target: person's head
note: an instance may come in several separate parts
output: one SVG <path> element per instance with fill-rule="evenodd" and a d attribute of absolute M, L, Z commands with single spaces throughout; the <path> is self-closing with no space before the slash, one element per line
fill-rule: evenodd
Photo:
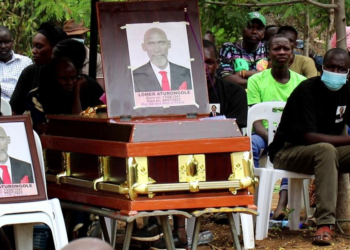
<path fill-rule="evenodd" d="M 8 160 L 8 146 L 11 142 L 11 140 L 9 136 L 7 136 L 7 134 L 5 130 L 1 127 L 0 128 L 0 163 L 3 164 Z"/>
<path fill-rule="evenodd" d="M 350 59 L 347 53 L 347 52 L 342 49 L 338 48 L 335 48 L 328 51 L 327 52 L 324 57 L 323 66 L 323 70 L 326 70 L 334 73 L 338 73 L 343 74 L 348 73 L 348 72 L 350 65 Z"/>
<path fill-rule="evenodd" d="M 144 43 L 142 43 L 142 49 L 147 53 L 150 60 L 154 65 L 161 69 L 165 69 L 168 64 L 168 58 L 167 60 L 168 52 L 168 51 L 171 47 L 171 41 L 167 39 L 167 36 L 164 31 L 158 28 L 152 28 L 148 30 L 147 30 L 144 36 Z"/>
<path fill-rule="evenodd" d="M 214 44 L 215 44 L 215 36 L 212 31 L 208 30 L 207 30 L 204 36 L 204 39 L 209 41 Z"/>
<path fill-rule="evenodd" d="M 82 238 L 75 240 L 71 242 L 63 248 L 60 250 L 113 250 L 113 249 L 110 245 L 103 241 L 99 239 L 90 237 L 85 237 L 87 238 Z"/>
<path fill-rule="evenodd" d="M 249 20 L 246 27 L 244 28 L 242 33 L 243 41 L 243 42 L 248 44 L 255 45 L 257 44 L 264 38 L 266 21 L 265 17 L 258 12 L 249 12 L 248 15 Z"/>
<path fill-rule="evenodd" d="M 298 33 L 295 28 L 294 28 L 291 26 L 283 26 L 281 27 L 280 27 L 277 33 L 278 34 L 283 34 L 290 42 L 293 50 L 295 48 L 297 39 L 298 37 Z"/>
<path fill-rule="evenodd" d="M 346 84 L 350 65 L 350 59 L 348 55 L 347 51 L 339 48 L 335 48 L 330 50 L 325 54 L 322 68 L 323 70 L 321 80 L 329 90 L 334 91 L 339 90 L 342 86 Z"/>
<path fill-rule="evenodd" d="M 215 73 L 218 66 L 218 62 L 217 57 L 218 57 L 216 48 L 214 44 L 207 40 L 203 40 L 204 59 L 205 65 L 206 77 L 207 81 L 207 85 L 209 88 L 212 87 L 213 84 L 215 84 Z"/>
<path fill-rule="evenodd" d="M 217 105 L 212 105 L 211 110 L 213 111 L 211 112 L 216 112 L 217 107 L 215 106 Z"/>
<path fill-rule="evenodd" d="M 75 86 L 75 84 L 77 80 L 77 72 L 73 62 L 68 58 L 54 58 L 52 62 L 58 86 L 65 94 L 68 94 L 72 92 Z"/>
<path fill-rule="evenodd" d="M 269 25 L 265 27 L 265 32 L 264 36 L 263 41 L 267 42 L 276 34 L 277 34 L 279 28 L 277 27 L 279 26 L 273 25 Z"/>
<path fill-rule="evenodd" d="M 84 43 L 84 42 L 86 38 L 86 33 L 90 30 L 84 26 L 84 22 L 82 20 L 80 23 L 76 23 L 72 18 L 64 23 L 63 30 L 65 31 L 69 38 L 73 38 L 82 43 Z"/>
<path fill-rule="evenodd" d="M 4 62 L 8 62 L 12 57 L 12 53 L 13 39 L 11 33 L 7 27 L 0 25 L 0 61 Z"/>
<path fill-rule="evenodd" d="M 270 39 L 268 44 L 269 56 L 270 59 L 272 64 L 272 68 L 276 67 L 279 68 L 283 68 L 287 67 L 288 69 L 288 64 L 292 56 L 292 51 L 291 44 L 288 38 L 281 34 L 277 34 Z"/>
<path fill-rule="evenodd" d="M 58 42 L 67 38 L 66 33 L 62 29 L 49 23 L 44 23 L 40 25 L 37 34 L 33 38 L 32 43 L 33 47 L 32 50 L 33 60 L 35 64 L 39 65 L 43 65 L 47 64 L 51 61 L 52 57 L 52 51 L 54 47 Z"/>
<path fill-rule="evenodd" d="M 339 111 L 341 115 L 342 114 L 344 113 L 344 107 L 340 107 Z"/>
<path fill-rule="evenodd" d="M 86 51 L 84 46 L 82 43 L 72 39 L 66 39 L 61 41 L 56 44 L 53 50 L 53 58 L 70 58 L 78 72 L 78 74 L 80 74 L 82 70 L 86 57 Z"/>

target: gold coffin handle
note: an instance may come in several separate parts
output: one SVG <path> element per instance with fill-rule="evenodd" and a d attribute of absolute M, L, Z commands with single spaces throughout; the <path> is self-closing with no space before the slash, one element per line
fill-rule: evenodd
<path fill-rule="evenodd" d="M 97 110 L 102 109 L 107 107 L 107 105 L 103 104 L 101 105 L 100 105 L 93 107 L 89 107 L 85 110 L 80 113 L 80 115 L 87 115 L 85 116 L 91 115 L 95 115 L 97 112 Z"/>

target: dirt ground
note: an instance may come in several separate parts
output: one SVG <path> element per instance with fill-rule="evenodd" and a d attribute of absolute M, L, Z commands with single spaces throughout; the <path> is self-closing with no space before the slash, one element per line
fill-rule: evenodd
<path fill-rule="evenodd" d="M 350 237 L 345 236 L 336 231 L 332 245 L 327 247 L 322 247 L 311 245 L 311 237 L 316 228 L 308 228 L 296 231 L 290 231 L 288 228 L 278 229 L 270 229 L 269 232 L 268 238 L 261 241 L 256 241 L 255 249 L 283 250 L 292 249 L 304 250 L 313 249 L 328 249 L 343 250 L 347 249 L 350 250 Z M 210 230 L 214 235 L 214 240 L 210 243 L 198 247 L 198 250 L 234 250 L 233 243 L 228 225 L 222 225 L 214 223 L 210 214 L 209 216 L 203 218 L 201 229 L 201 231 Z M 272 209 L 276 207 L 278 199 L 278 189 L 277 187 L 273 196 Z M 121 249 L 122 245 L 123 235 L 119 233 L 116 249 Z M 243 243 L 242 236 L 240 236 L 241 245 L 243 248 Z M 143 245 L 143 249 L 148 249 L 147 245 Z M 301 220 L 305 216 L 302 211 Z M 123 226 L 121 225 L 121 231 L 123 231 Z"/>

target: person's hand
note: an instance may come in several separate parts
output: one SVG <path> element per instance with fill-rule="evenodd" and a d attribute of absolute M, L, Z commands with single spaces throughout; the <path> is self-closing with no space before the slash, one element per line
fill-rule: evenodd
<path fill-rule="evenodd" d="M 78 89 L 80 89 L 88 86 L 88 82 L 84 76 L 82 75 L 78 75 L 77 80 L 75 84 Z"/>

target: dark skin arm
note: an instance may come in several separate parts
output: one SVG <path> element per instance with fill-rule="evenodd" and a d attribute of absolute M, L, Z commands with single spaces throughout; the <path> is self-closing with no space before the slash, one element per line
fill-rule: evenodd
<path fill-rule="evenodd" d="M 245 88 L 247 88 L 247 79 L 251 76 L 257 73 L 260 73 L 257 71 L 246 71 L 245 74 L 245 78 L 241 77 L 239 72 L 236 72 L 235 74 L 224 77 L 225 80 L 230 82 L 238 84 Z"/>
<path fill-rule="evenodd" d="M 255 121 L 253 124 L 254 129 L 256 134 L 263 138 L 267 143 L 268 141 L 268 131 L 264 126 L 262 122 L 262 120 L 257 120 L 259 121 Z"/>
<path fill-rule="evenodd" d="M 72 109 L 72 114 L 80 114 L 83 110 L 81 104 L 80 96 L 80 92 L 81 88 L 82 88 L 86 87 L 88 83 L 86 79 L 84 77 L 80 76 L 76 82 L 75 85 L 73 96 L 74 99 Z"/>
<path fill-rule="evenodd" d="M 318 143 L 327 143 L 331 144 L 336 147 L 341 146 L 345 146 L 350 145 L 350 136 L 348 135 L 329 135 L 317 133 L 304 133 L 303 136 L 304 143 L 307 145 L 310 145 Z"/>

